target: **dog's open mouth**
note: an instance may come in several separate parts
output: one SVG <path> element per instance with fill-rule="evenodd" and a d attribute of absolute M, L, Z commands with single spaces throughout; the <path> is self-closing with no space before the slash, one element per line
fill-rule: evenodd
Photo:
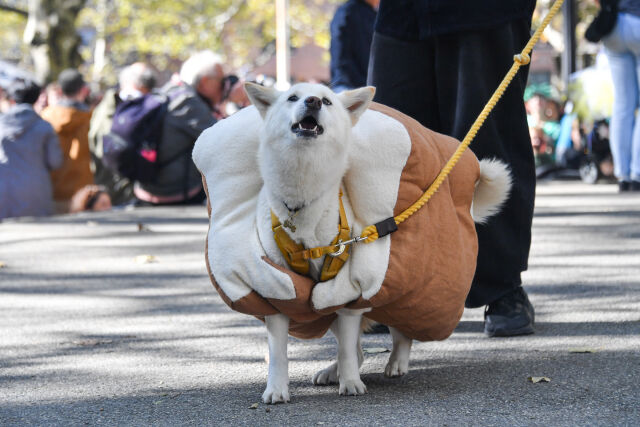
<path fill-rule="evenodd" d="M 323 133 L 323 126 L 319 125 L 317 121 L 314 117 L 310 116 L 305 116 L 301 121 L 293 124 L 291 129 L 297 136 L 304 137 L 316 137 Z"/>

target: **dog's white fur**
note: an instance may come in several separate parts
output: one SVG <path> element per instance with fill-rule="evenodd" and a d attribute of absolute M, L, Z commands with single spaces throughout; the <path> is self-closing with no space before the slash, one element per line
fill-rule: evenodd
<path fill-rule="evenodd" d="M 292 215 L 288 208 L 300 208 L 294 219 L 296 231 L 288 233 L 295 241 L 307 247 L 327 246 L 335 236 L 339 219 L 338 195 L 349 168 L 349 153 L 354 140 L 352 128 L 367 109 L 375 92 L 374 88 L 368 87 L 336 94 L 323 85 L 299 84 L 284 92 L 252 84 L 246 84 L 247 93 L 263 119 L 263 126 L 260 132 L 258 164 L 263 182 L 258 198 L 257 215 L 258 238 L 268 256 L 281 265 L 287 266 L 275 245 L 270 228 L 270 214 L 272 210 L 282 223 Z M 338 361 L 312 377 L 315 384 L 339 383 L 339 393 L 349 395 L 366 393 L 366 387 L 360 379 L 359 368 L 363 359 L 360 344 L 360 326 L 364 310 L 340 309 L 331 329 L 338 341 Z M 266 316 L 269 346 L 269 374 L 263 398 L 265 403 L 289 402 L 288 379 L 287 342 L 289 320 L 284 314 Z M 358 247 L 335 279 L 315 285 L 312 300 L 317 308 L 328 306 L 329 296 L 336 292 L 347 302 L 367 293 L 373 296 L 381 283 L 371 292 L 366 274 L 357 276 L 363 262 L 370 269 L 366 251 Z M 483 222 L 496 212 L 507 197 L 510 185 L 509 173 L 504 163 L 495 161 L 481 161 L 481 178 L 477 184 L 472 208 L 474 221 Z M 411 341 L 398 330 L 390 328 L 394 346 L 384 373 L 391 377 L 407 374 Z M 292 126 L 310 113 L 304 101 L 311 96 L 324 101 L 316 116 L 318 123 L 325 131 L 316 137 L 301 137 L 292 132 Z M 346 190 L 343 201 L 349 222 L 357 235 L 367 218 L 356 218 Z M 323 259 L 312 261 L 311 276 L 317 281 Z M 364 245 L 374 251 L 388 249 L 388 236 L 385 243 Z"/>

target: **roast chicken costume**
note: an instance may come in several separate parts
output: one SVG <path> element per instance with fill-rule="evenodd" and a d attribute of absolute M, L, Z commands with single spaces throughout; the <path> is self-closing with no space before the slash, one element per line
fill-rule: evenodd
<path fill-rule="evenodd" d="M 281 312 L 290 318 L 290 334 L 299 338 L 323 337 L 336 316 L 335 311 L 341 308 L 372 308 L 364 316 L 398 329 L 409 338 L 425 341 L 445 339 L 452 333 L 460 319 L 475 270 L 478 246 L 474 222 L 471 216 L 471 202 L 480 173 L 478 161 L 471 151 L 466 150 L 457 165 L 426 205 L 398 226 L 398 230 L 367 245 L 378 245 L 377 255 L 366 260 L 371 269 L 371 283 L 362 283 L 362 296 L 354 301 L 342 301 L 339 292 L 321 301 L 311 300 L 314 286 L 322 285 L 270 260 L 257 233 L 256 205 L 262 184 L 257 157 L 262 118 L 252 105 L 204 131 L 196 143 L 193 154 L 194 161 L 202 175 L 207 196 L 210 224 L 205 251 L 206 264 L 213 284 L 224 301 L 234 310 L 260 318 Z M 349 169 L 343 180 L 343 188 L 355 215 L 371 225 L 398 214 L 417 201 L 433 181 L 459 144 L 456 139 L 430 131 L 406 115 L 383 105 L 373 103 L 354 127 Z M 360 243 L 353 248 L 354 254 L 347 262 L 357 262 Z"/>

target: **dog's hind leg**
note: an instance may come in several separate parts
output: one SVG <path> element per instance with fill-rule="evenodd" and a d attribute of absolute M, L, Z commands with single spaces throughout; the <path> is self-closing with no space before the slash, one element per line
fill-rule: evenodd
<path fill-rule="evenodd" d="M 388 362 L 385 368 L 385 376 L 390 377 L 397 377 L 405 375 L 408 372 L 409 358 L 412 340 L 393 327 L 389 327 L 390 332 L 393 340 L 393 349 Z"/>
<path fill-rule="evenodd" d="M 326 368 L 319 371 L 314 375 L 312 380 L 314 385 L 326 385 L 338 383 L 338 362 L 336 361 Z M 359 334 L 357 344 L 358 368 L 361 367 L 364 360 L 364 357 L 361 344 L 361 338 Z M 338 328 L 336 320 L 331 326 L 332 331 L 337 338 L 338 335 L 337 328 Z"/>
<path fill-rule="evenodd" d="M 282 402 L 289 402 L 290 398 L 288 387 L 289 383 L 288 370 L 287 344 L 288 338 L 289 318 L 282 314 L 276 314 L 274 315 L 264 316 L 268 334 L 269 358 L 269 362 L 267 386 L 262 396 L 264 403 L 268 403 L 272 404 Z"/>

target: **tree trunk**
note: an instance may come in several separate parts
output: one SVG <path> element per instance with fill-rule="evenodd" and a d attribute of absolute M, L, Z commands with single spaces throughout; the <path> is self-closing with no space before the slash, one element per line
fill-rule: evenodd
<path fill-rule="evenodd" d="M 36 77 L 44 84 L 55 80 L 61 71 L 67 68 L 77 68 L 83 62 L 78 50 L 81 40 L 76 31 L 75 22 L 79 13 L 85 5 L 86 0 L 28 0 L 28 19 L 24 34 L 24 42 L 29 45 L 35 68 Z"/>

